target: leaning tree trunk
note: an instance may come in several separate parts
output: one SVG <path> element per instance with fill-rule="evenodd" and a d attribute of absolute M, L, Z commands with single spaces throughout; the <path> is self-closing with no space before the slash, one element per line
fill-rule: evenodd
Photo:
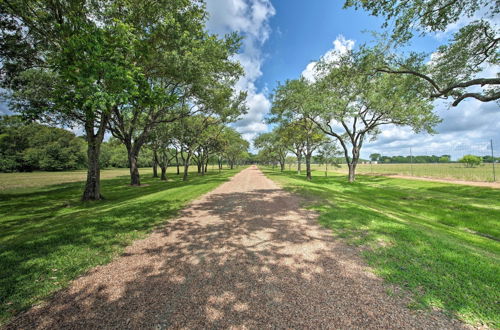
<path fill-rule="evenodd" d="M 98 137 L 93 137 L 88 134 L 88 147 L 87 151 L 88 159 L 88 167 L 86 184 L 82 198 L 83 201 L 98 200 L 103 198 L 100 192 L 100 172 L 99 161 L 101 142 Z"/>

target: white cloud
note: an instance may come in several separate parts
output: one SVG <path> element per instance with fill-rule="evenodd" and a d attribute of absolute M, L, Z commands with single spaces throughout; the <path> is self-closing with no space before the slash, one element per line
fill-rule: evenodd
<path fill-rule="evenodd" d="M 490 154 L 489 145 L 491 139 L 495 144 L 496 155 L 500 154 L 500 108 L 497 103 L 493 102 L 484 103 L 476 100 L 468 100 L 455 107 L 448 107 L 447 103 L 435 101 L 436 113 L 444 120 L 435 128 L 438 134 L 433 135 L 422 133 L 417 134 L 407 127 L 398 127 L 391 125 L 382 127 L 382 132 L 374 142 L 365 144 L 361 156 L 367 159 L 369 154 L 376 152 L 386 155 L 410 155 L 410 149 L 414 155 L 440 155 L 447 154 L 456 159 L 468 153 L 480 155 Z"/>
<path fill-rule="evenodd" d="M 491 9 L 487 6 L 482 8 L 477 11 L 470 17 L 465 15 L 460 17 L 456 22 L 450 24 L 446 27 L 444 31 L 439 31 L 432 34 L 434 38 L 440 41 L 444 40 L 450 37 L 454 33 L 466 25 L 474 21 L 480 20 L 484 20 L 489 22 L 492 26 L 497 27 L 500 23 L 500 15 L 491 15 Z"/>
<path fill-rule="evenodd" d="M 244 37 L 241 53 L 235 55 L 235 59 L 239 61 L 245 70 L 245 74 L 237 84 L 237 89 L 247 91 L 248 95 L 247 99 L 248 113 L 239 121 L 232 125 L 247 139 L 251 140 L 259 133 L 267 131 L 267 126 L 264 122 L 265 115 L 270 111 L 271 103 L 266 96 L 267 90 L 258 91 L 254 83 L 263 75 L 261 69 L 264 59 L 261 48 L 268 39 L 271 32 L 269 24 L 269 19 L 276 14 L 270 0 L 207 0 L 207 7 L 210 17 L 207 28 L 212 32 L 222 35 L 235 31 L 241 33 Z"/>
<path fill-rule="evenodd" d="M 381 126 L 381 132 L 373 142 L 366 141 L 362 150 L 362 158 L 368 159 L 370 153 L 379 153 L 390 156 L 397 155 L 409 156 L 411 147 L 412 155 L 441 155 L 446 154 L 451 155 L 455 159 L 467 153 L 485 155 L 490 152 L 489 147 L 490 140 L 493 140 L 497 157 L 500 155 L 500 104 L 493 102 L 485 103 L 472 99 L 463 101 L 458 107 L 449 107 L 450 101 L 434 101 L 435 111 L 443 120 L 435 129 L 438 134 L 414 133 L 410 127 L 398 127 L 394 125 Z M 354 41 L 339 35 L 333 43 L 333 48 L 325 53 L 321 58 L 328 60 L 333 60 L 337 54 L 346 52 L 354 47 Z M 316 62 L 310 62 L 301 74 L 308 80 L 314 81 Z M 495 76 L 499 68 L 491 66 L 484 69 L 478 76 Z M 338 123 L 332 122 L 333 128 L 342 132 L 342 128 Z"/>
<path fill-rule="evenodd" d="M 345 39 L 344 35 L 338 35 L 336 39 L 333 42 L 333 48 L 325 53 L 320 59 L 326 62 L 333 62 L 338 56 L 346 53 L 354 48 L 355 41 L 350 39 Z M 314 82 L 318 73 L 316 69 L 317 61 L 313 61 L 308 64 L 302 73 L 302 75 L 305 79 L 309 81 Z"/>

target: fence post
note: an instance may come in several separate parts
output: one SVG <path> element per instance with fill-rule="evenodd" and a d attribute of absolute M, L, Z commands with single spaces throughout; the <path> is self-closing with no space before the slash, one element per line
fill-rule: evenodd
<path fill-rule="evenodd" d="M 412 149 L 410 146 L 410 176 L 413 176 L 413 166 L 412 168 L 413 162 Z"/>
<path fill-rule="evenodd" d="M 494 183 L 496 180 L 495 163 L 494 151 L 493 146 L 493 142 L 491 138 L 490 140 L 491 152 L 492 160 L 492 164 L 493 178 Z"/>

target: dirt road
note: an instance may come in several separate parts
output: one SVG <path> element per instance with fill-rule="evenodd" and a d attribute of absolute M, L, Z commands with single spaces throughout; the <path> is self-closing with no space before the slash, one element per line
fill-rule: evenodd
<path fill-rule="evenodd" d="M 405 302 L 387 294 L 382 281 L 369 272 L 354 250 L 333 238 L 330 231 L 317 225 L 314 214 L 300 208 L 300 199 L 284 191 L 266 177 L 255 167 L 250 167 L 185 209 L 182 214 L 148 237 L 127 248 L 125 254 L 106 266 L 98 267 L 73 282 L 71 287 L 56 294 L 52 300 L 19 316 L 9 327 L 16 328 L 195 328 L 310 328 L 461 328 L 462 324 L 439 315 L 412 311 L 405 307 Z"/>

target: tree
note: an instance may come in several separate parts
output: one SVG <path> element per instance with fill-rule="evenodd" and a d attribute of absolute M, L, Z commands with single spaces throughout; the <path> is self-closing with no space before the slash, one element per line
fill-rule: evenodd
<path fill-rule="evenodd" d="M 82 200 L 101 200 L 99 162 L 100 150 L 107 124 L 113 110 L 127 103 L 138 94 L 137 79 L 140 75 L 135 60 L 132 55 L 136 40 L 131 25 L 119 19 L 117 14 L 121 11 L 124 1 L 30 1 L 15 0 L 0 2 L 1 36 L 0 40 L 1 72 L 1 87 L 7 90 L 7 95 L 11 109 L 22 112 L 26 117 L 62 121 L 83 127 L 88 145 L 87 151 L 88 165 L 87 179 Z"/>
<path fill-rule="evenodd" d="M 5 172 L 20 171 L 46 170 L 51 171 L 70 170 L 84 168 L 86 163 L 86 156 L 84 150 L 85 143 L 83 139 L 76 137 L 73 133 L 61 128 L 54 128 L 36 123 L 24 122 L 20 116 L 2 116 L 0 119 L 0 170 Z"/>
<path fill-rule="evenodd" d="M 302 159 L 306 145 L 306 140 L 299 126 L 295 125 L 286 125 L 280 128 L 280 133 L 288 150 L 294 154 L 295 154 L 297 166 L 297 174 L 301 174 Z"/>
<path fill-rule="evenodd" d="M 305 80 L 290 80 L 283 84 L 278 86 L 273 97 L 273 105 L 271 109 L 272 116 L 269 121 L 281 123 L 282 127 L 278 132 L 283 136 L 284 143 L 294 147 L 290 149 L 298 151 L 300 146 L 306 161 L 306 176 L 307 180 L 311 180 L 311 158 L 313 153 L 321 144 L 326 142 L 326 136 L 307 116 L 308 108 L 312 108 L 313 104 L 308 96 L 308 87 Z"/>
<path fill-rule="evenodd" d="M 455 106 L 465 99 L 473 98 L 483 102 L 495 101 L 500 99 L 500 78 L 498 74 L 488 77 L 477 76 L 485 67 L 490 66 L 494 68 L 499 64 L 499 52 L 500 42 L 499 29 L 494 18 L 500 11 L 499 1 L 477 0 L 464 0 L 460 1 L 446 0 L 427 0 L 410 2 L 401 0 L 369 1 L 359 0 L 346 0 L 344 7 L 362 8 L 377 16 L 384 16 L 386 20 L 382 27 L 393 26 L 391 39 L 398 44 L 405 44 L 417 33 L 424 35 L 430 33 L 446 31 L 451 25 L 464 21 L 470 21 L 459 29 L 446 44 L 441 45 L 434 54 L 430 62 L 426 60 L 426 55 L 412 52 L 407 56 L 401 56 L 394 54 L 380 63 L 379 70 L 395 74 L 409 74 L 417 77 L 426 82 L 432 98 L 451 97 L 455 100 L 451 105 Z M 479 14 L 484 17 L 475 19 Z M 388 49 L 383 50 L 387 56 Z"/>
<path fill-rule="evenodd" d="M 261 159 L 273 162 L 274 165 L 277 161 L 280 165 L 280 170 L 284 172 L 285 166 L 285 161 L 287 154 L 287 146 L 282 136 L 278 132 L 276 128 L 271 132 L 267 133 L 263 133 L 257 136 L 254 140 L 254 146 L 259 149 L 261 149 L 258 154 L 261 154 Z"/>
<path fill-rule="evenodd" d="M 440 162 L 438 163 L 449 163 L 451 160 L 451 156 L 449 155 L 442 155 L 443 156 L 440 156 L 438 161 Z"/>
<path fill-rule="evenodd" d="M 480 165 L 481 161 L 481 157 L 472 155 L 468 154 L 470 155 L 464 155 L 460 160 L 459 158 L 459 162 L 464 163 L 465 166 L 473 168 L 472 167 Z"/>
<path fill-rule="evenodd" d="M 323 143 L 318 151 L 319 160 L 325 165 L 325 176 L 328 176 L 328 164 L 332 164 L 336 167 L 340 167 L 337 163 L 337 159 L 341 154 L 340 149 L 339 149 L 337 144 L 332 141 L 328 141 L 328 142 Z"/>
<path fill-rule="evenodd" d="M 240 134 L 235 130 L 227 126 L 223 135 L 224 143 L 223 152 L 228 161 L 231 170 L 237 162 L 239 160 L 246 158 L 248 155 L 249 142 L 242 138 Z"/>
<path fill-rule="evenodd" d="M 355 171 L 363 144 L 367 138 L 375 139 L 379 132 L 381 126 L 391 124 L 401 126 L 411 126 L 415 132 L 422 131 L 433 132 L 432 127 L 440 121 L 438 117 L 432 113 L 432 107 L 429 100 L 423 94 L 423 83 L 417 78 L 411 75 L 392 75 L 380 72 L 373 73 L 373 53 L 368 49 L 360 49 L 337 55 L 334 61 L 324 61 L 320 63 L 318 79 L 311 87 L 303 78 L 297 82 L 303 89 L 312 91 L 304 94 L 311 104 L 304 112 L 319 128 L 339 142 L 344 152 L 344 156 L 349 169 L 349 182 L 355 181 Z"/>
<path fill-rule="evenodd" d="M 303 139 L 304 143 L 303 153 L 305 158 L 306 164 L 306 179 L 311 180 L 312 178 L 311 161 L 314 151 L 318 149 L 321 145 L 327 142 L 327 138 L 323 131 L 320 130 L 313 121 L 306 117 L 303 117 L 299 119 L 285 125 L 292 128 L 297 134 L 297 138 Z M 285 138 L 284 143 L 288 142 Z M 277 131 L 281 134 L 281 130 Z"/>
<path fill-rule="evenodd" d="M 135 27 L 134 31 L 137 35 L 136 61 L 140 66 L 143 79 L 141 83 L 141 93 L 126 106 L 115 108 L 109 122 L 109 129 L 113 135 L 125 144 L 128 154 L 131 179 L 131 185 L 140 185 L 140 178 L 137 163 L 137 158 L 142 147 L 148 140 L 149 135 L 156 125 L 175 121 L 183 117 L 202 112 L 215 112 L 230 109 L 233 93 L 232 86 L 243 72 L 239 64 L 231 58 L 239 48 L 239 36 L 231 34 L 221 39 L 207 33 L 205 28 L 206 12 L 197 2 L 181 1 L 167 1 L 161 6 L 152 6 L 147 2 L 139 2 L 130 7 L 130 12 L 123 18 Z"/>
<path fill-rule="evenodd" d="M 381 157 L 381 154 L 377 153 L 371 153 L 369 157 L 371 161 L 379 161 Z"/>

